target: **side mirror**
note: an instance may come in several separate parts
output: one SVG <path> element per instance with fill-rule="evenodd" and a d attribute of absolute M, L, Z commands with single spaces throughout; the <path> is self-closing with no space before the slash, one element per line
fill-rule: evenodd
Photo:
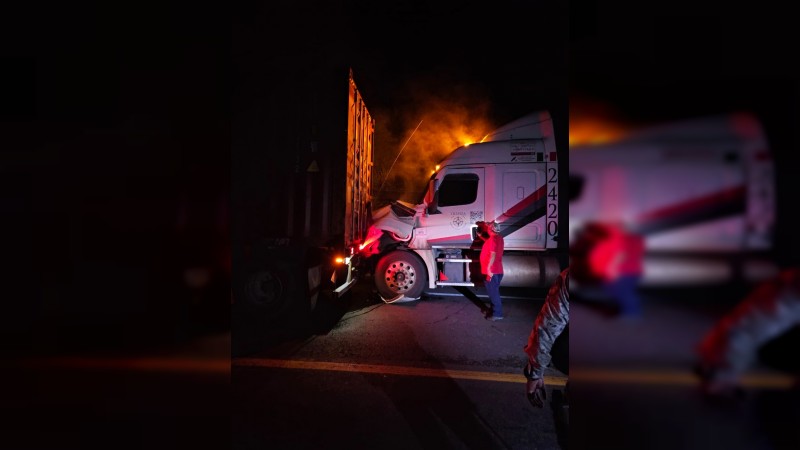
<path fill-rule="evenodd" d="M 441 213 L 438 209 L 438 202 L 439 194 L 438 189 L 434 194 L 431 203 L 428 204 L 426 212 L 429 214 L 441 214 Z"/>
<path fill-rule="evenodd" d="M 478 227 L 476 224 L 472 224 L 471 226 L 470 224 L 470 231 L 471 239 L 473 242 L 477 240 L 478 238 Z"/>
<path fill-rule="evenodd" d="M 423 201 L 424 201 L 426 205 L 429 205 L 433 203 L 433 194 L 435 191 L 434 180 L 429 180 L 428 188 L 425 194 Z"/>
<path fill-rule="evenodd" d="M 439 179 L 432 179 L 429 183 L 429 188 L 425 198 L 425 201 L 427 205 L 426 212 L 428 214 L 441 214 L 437 207 L 438 201 L 438 193 Z"/>

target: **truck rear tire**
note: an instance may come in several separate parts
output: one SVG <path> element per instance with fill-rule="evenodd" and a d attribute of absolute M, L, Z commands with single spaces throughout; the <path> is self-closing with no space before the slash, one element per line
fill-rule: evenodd
<path fill-rule="evenodd" d="M 420 297 L 427 284 L 427 271 L 424 264 L 419 257 L 409 251 L 395 250 L 381 257 L 376 266 L 374 277 L 376 287 L 381 296 L 386 299 L 396 297 L 400 294 L 413 299 Z"/>
<path fill-rule="evenodd" d="M 259 263 L 261 264 L 251 264 L 243 270 L 242 277 L 236 287 L 238 296 L 235 301 L 252 314 L 256 314 L 268 322 L 283 319 L 293 308 L 294 304 L 299 301 L 297 297 L 302 295 L 293 269 L 285 265 Z"/>

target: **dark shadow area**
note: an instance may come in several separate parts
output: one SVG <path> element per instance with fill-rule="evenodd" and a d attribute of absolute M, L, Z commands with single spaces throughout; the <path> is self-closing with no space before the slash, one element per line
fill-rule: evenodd
<path fill-rule="evenodd" d="M 791 390 L 762 391 L 758 393 L 755 402 L 756 415 L 759 425 L 772 447 L 777 450 L 792 450 L 800 448 L 800 407 L 800 385 L 796 384 Z"/>
<path fill-rule="evenodd" d="M 333 297 L 330 292 L 320 292 L 313 310 L 309 314 L 286 315 L 276 319 L 264 314 L 254 314 L 249 310 L 232 307 L 233 326 L 232 333 L 232 357 L 248 356 L 280 343 L 304 339 L 317 335 L 326 335 L 336 326 L 348 311 L 382 302 L 372 287 L 371 279 L 367 278 L 358 282 L 340 298 Z M 356 304 L 358 298 L 365 299 Z"/>
<path fill-rule="evenodd" d="M 172 449 L 187 446 L 194 448 L 226 448 L 230 440 L 229 428 L 230 376 L 224 373 L 211 374 L 186 371 L 167 372 L 108 369 L 95 369 L 88 367 L 59 367 L 46 370 L 16 368 L 12 370 L 4 369 L 4 386 L 1 390 L 5 411 L 2 429 L 5 448 L 26 449 L 58 448 L 71 449 L 106 448 L 112 442 L 115 449 Z"/>
<path fill-rule="evenodd" d="M 489 312 L 490 309 L 487 303 L 485 302 L 476 295 L 474 291 L 465 286 L 455 286 L 454 289 L 460 293 L 471 302 L 480 309 L 481 313 L 485 314 Z"/>
<path fill-rule="evenodd" d="M 98 3 L 90 5 L 51 4 L 43 16 L 34 5 L 12 4 L 4 22 L 0 68 L 6 82 L 0 87 L 0 134 L 4 138 L 0 155 L 0 215 L 4 225 L 3 254 L 9 268 L 3 288 L 4 309 L 0 322 L 0 353 L 4 362 L 1 398 L 3 448 L 130 448 L 223 447 L 228 441 L 228 353 L 205 349 L 177 354 L 173 349 L 229 331 L 230 295 L 228 245 L 228 202 L 230 191 L 230 116 L 228 112 L 229 50 L 228 27 L 218 35 L 212 29 L 228 23 L 220 9 L 193 8 L 191 20 L 167 5 L 155 12 L 145 4 L 121 12 L 116 6 Z M 62 358 L 70 362 L 54 366 L 15 368 L 27 361 L 44 362 Z M 161 365 L 152 370 L 140 370 L 142 360 Z M 222 364 L 209 375 L 203 365 Z"/>
<path fill-rule="evenodd" d="M 451 378 L 421 378 L 409 376 L 369 376 L 368 382 L 383 392 L 393 403 L 411 430 L 423 449 L 439 450 L 446 448 L 456 448 L 451 433 L 457 438 L 457 442 L 467 448 L 488 449 L 512 448 L 481 418 L 472 402 Z M 428 362 L 427 368 L 436 369 L 446 369 L 443 365 L 416 344 L 413 331 L 406 327 L 398 331 L 400 336 L 405 336 L 405 345 L 412 348 L 415 353 L 422 356 L 419 360 Z"/>
<path fill-rule="evenodd" d="M 569 407 L 565 393 L 565 392 L 559 389 L 553 389 L 551 393 L 552 398 L 550 402 L 550 406 L 553 414 L 558 444 L 561 449 L 566 450 L 569 448 Z"/>
<path fill-rule="evenodd" d="M 778 370 L 796 374 L 800 377 L 800 358 L 796 357 L 800 348 L 800 325 L 796 325 L 785 333 L 768 342 L 759 349 L 758 355 L 760 362 L 770 367 Z"/>
<path fill-rule="evenodd" d="M 568 324 L 554 342 L 551 351 L 551 365 L 557 370 L 566 375 L 569 375 L 569 334 L 570 326 Z"/>
<path fill-rule="evenodd" d="M 339 322 L 344 315 L 351 309 L 351 305 L 354 297 L 352 292 L 347 292 L 343 298 L 336 299 L 325 296 L 320 296 L 315 309 L 311 317 L 311 326 L 310 331 L 316 335 L 327 335 Z"/>
<path fill-rule="evenodd" d="M 551 390 L 550 408 L 552 409 L 558 443 L 561 448 L 565 450 L 569 448 L 568 444 L 569 436 L 569 416 L 568 387 L 562 389 L 553 387 Z M 551 366 L 565 375 L 569 376 L 569 324 L 555 340 L 551 349 Z"/>
<path fill-rule="evenodd" d="M 255 315 L 247 311 L 232 308 L 233 323 L 231 352 L 233 357 L 241 357 L 253 354 L 277 344 L 294 340 L 301 340 L 316 335 L 323 335 L 328 333 L 348 310 L 349 305 L 344 299 L 334 300 L 320 294 L 315 310 L 308 316 L 286 317 L 276 322 L 265 315 Z"/>
<path fill-rule="evenodd" d="M 4 253 L 11 265 L 4 293 L 9 307 L 0 319 L 0 352 L 16 355 L 87 352 L 132 353 L 154 351 L 229 329 L 229 303 L 228 212 L 230 193 L 230 117 L 226 106 L 229 80 L 227 32 L 214 35 L 209 24 L 220 19 L 220 11 L 198 11 L 190 22 L 168 13 L 156 14 L 144 6 L 119 17 L 105 4 L 79 8 L 54 5 L 46 19 L 25 4 L 1 30 L 9 36 L 30 35 L 25 39 L 2 39 L 7 44 L 0 53 L 0 70 L 8 81 L 0 89 L 0 134 L 4 139 L 0 160 L 0 215 L 5 226 Z"/>
<path fill-rule="evenodd" d="M 309 322 L 302 323 L 297 321 L 285 322 L 277 326 L 272 322 L 260 316 L 250 314 L 232 307 L 232 330 L 231 353 L 232 357 L 242 357 L 251 355 L 278 343 L 309 337 L 313 334 Z"/>
<path fill-rule="evenodd" d="M 613 300 L 598 289 L 582 288 L 580 292 L 571 292 L 571 302 L 575 303 L 579 303 L 588 307 L 594 310 L 603 317 L 609 318 L 617 316 L 619 311 L 619 307 Z"/>

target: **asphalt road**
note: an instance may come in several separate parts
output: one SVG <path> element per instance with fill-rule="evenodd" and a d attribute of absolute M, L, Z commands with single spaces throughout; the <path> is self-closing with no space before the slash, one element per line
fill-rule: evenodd
<path fill-rule="evenodd" d="M 505 321 L 487 322 L 480 311 L 480 299 L 457 296 L 426 298 L 413 302 L 385 304 L 370 293 L 369 280 L 364 280 L 344 304 L 320 302 L 313 334 L 262 344 L 261 348 L 232 358 L 233 413 L 231 418 L 234 449 L 264 448 L 423 449 L 431 448 L 530 449 L 559 449 L 568 435 L 550 408 L 536 409 L 525 399 L 521 370 L 526 361 L 523 349 L 536 314 L 543 303 L 543 292 L 506 292 Z M 565 376 L 553 369 L 546 374 L 551 397 L 563 391 Z M 337 308 L 342 315 L 327 328 L 321 324 L 336 317 Z"/>
<path fill-rule="evenodd" d="M 697 344 L 710 327 L 744 295 L 743 291 L 731 288 L 715 289 L 685 289 L 647 290 L 642 293 L 643 317 L 638 321 L 619 320 L 595 303 L 572 301 L 571 309 L 570 361 L 571 435 L 574 448 L 609 449 L 800 449 L 800 394 L 793 374 L 799 366 L 796 359 L 799 334 L 791 333 L 765 346 L 744 380 L 744 394 L 740 399 L 712 400 L 701 395 L 697 378 L 692 372 Z"/>
<path fill-rule="evenodd" d="M 364 285 L 342 302 L 321 302 L 314 320 L 302 335 L 253 341 L 252 351 L 231 356 L 229 334 L 212 335 L 138 354 L 103 351 L 41 355 L 2 361 L 3 441 L 7 448 L 175 448 L 179 447 L 244 448 L 521 448 L 566 448 L 609 449 L 800 449 L 800 398 L 794 377 L 800 365 L 796 357 L 800 333 L 792 333 L 767 346 L 746 378 L 744 397 L 735 401 L 712 402 L 700 395 L 692 370 L 694 345 L 720 316 L 734 306 L 742 292 L 697 290 L 644 292 L 644 317 L 638 322 L 619 321 L 592 305 L 573 298 L 570 343 L 570 402 L 569 429 L 563 428 L 551 409 L 535 409 L 524 399 L 520 368 L 524 362 L 523 345 L 542 300 L 541 292 L 518 292 L 506 296 L 507 319 L 499 323 L 485 322 L 474 299 L 454 296 L 390 305 L 375 300 Z M 564 375 L 552 369 L 547 374 L 551 399 L 563 389 Z"/>

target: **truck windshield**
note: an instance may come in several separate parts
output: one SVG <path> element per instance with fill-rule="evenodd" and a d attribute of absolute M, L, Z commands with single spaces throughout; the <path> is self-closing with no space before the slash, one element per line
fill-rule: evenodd
<path fill-rule="evenodd" d="M 396 201 L 391 203 L 391 208 L 394 213 L 399 217 L 411 217 L 415 215 L 415 210 L 407 207 Z"/>

